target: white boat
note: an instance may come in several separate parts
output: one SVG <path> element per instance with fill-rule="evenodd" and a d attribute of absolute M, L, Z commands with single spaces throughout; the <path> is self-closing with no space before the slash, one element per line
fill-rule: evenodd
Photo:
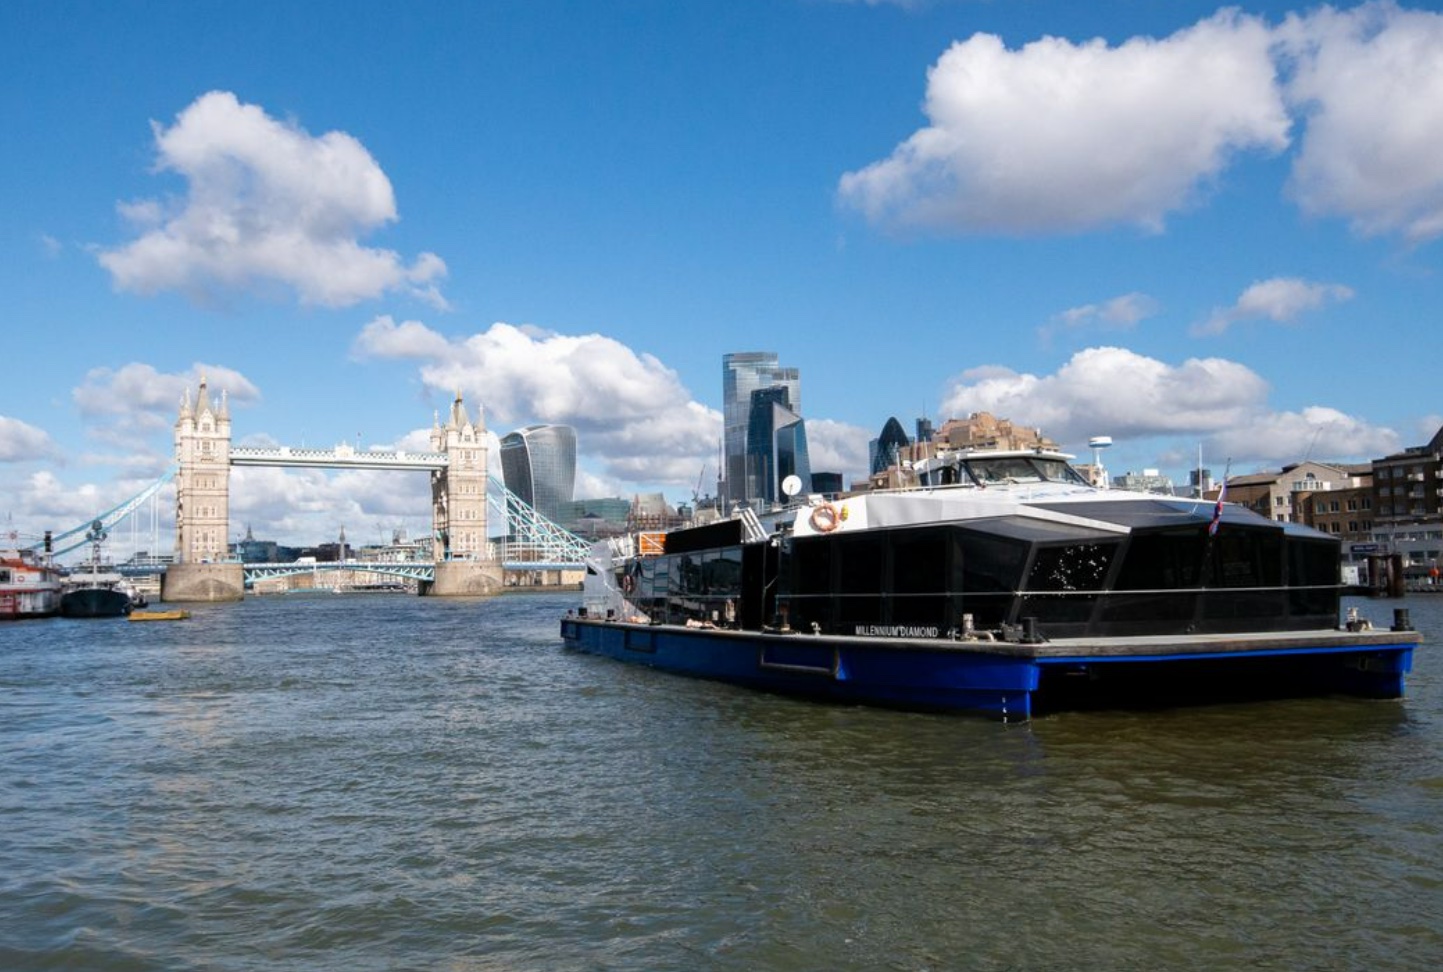
<path fill-rule="evenodd" d="M 59 570 L 46 557 L 28 549 L 11 549 L 0 552 L 0 620 L 13 620 L 53 616 L 59 612 L 61 598 L 61 583 Z"/>

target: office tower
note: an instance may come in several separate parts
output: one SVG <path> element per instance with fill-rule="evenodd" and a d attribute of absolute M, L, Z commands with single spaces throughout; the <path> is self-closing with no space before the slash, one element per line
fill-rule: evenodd
<path fill-rule="evenodd" d="M 789 399 L 788 389 L 781 385 L 753 390 L 747 433 L 747 469 L 751 501 L 760 506 L 785 501 L 785 496 L 780 485 L 788 476 L 795 475 L 801 480 L 801 489 L 807 489 L 812 479 L 803 418 L 786 405 Z"/>
<path fill-rule="evenodd" d="M 753 488 L 748 476 L 747 447 L 747 433 L 751 410 L 751 394 L 758 389 L 777 386 L 787 389 L 785 405 L 797 414 L 801 414 L 799 369 L 780 367 L 776 352 L 738 352 L 723 355 L 723 484 L 722 497 L 728 505 L 753 499 Z"/>
<path fill-rule="evenodd" d="M 554 523 L 561 524 L 568 514 L 573 495 L 576 463 L 576 436 L 573 427 L 562 425 L 533 425 L 508 434 L 501 439 L 500 455 L 505 485 L 539 514 Z"/>
<path fill-rule="evenodd" d="M 898 464 L 904 452 L 911 444 L 900 423 L 895 417 L 890 417 L 885 424 L 880 436 L 869 444 L 870 474 L 874 475 Z"/>
<path fill-rule="evenodd" d="M 915 423 L 916 433 L 916 437 L 915 441 L 920 444 L 932 441 L 934 433 L 934 427 L 932 421 L 926 417 L 918 417 Z"/>

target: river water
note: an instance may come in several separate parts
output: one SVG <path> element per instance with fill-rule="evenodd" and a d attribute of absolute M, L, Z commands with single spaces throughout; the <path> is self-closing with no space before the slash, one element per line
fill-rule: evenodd
<path fill-rule="evenodd" d="M 1436 969 L 1443 947 L 1443 595 L 1403 601 L 1434 643 L 1420 649 L 1405 701 L 1289 700 L 1173 711 L 1058 714 L 1023 725 L 802 702 L 654 672 L 562 649 L 556 621 L 576 595 L 450 600 L 389 595 L 323 595 L 194 608 L 191 621 L 146 624 L 55 619 L 0 627 L 0 970 L 629 970 Z M 1356 601 L 1366 616 L 1385 626 L 1398 602 Z"/>

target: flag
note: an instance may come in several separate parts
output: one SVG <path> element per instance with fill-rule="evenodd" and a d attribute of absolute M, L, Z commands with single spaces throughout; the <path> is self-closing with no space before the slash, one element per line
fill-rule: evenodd
<path fill-rule="evenodd" d="M 1218 531 L 1223 510 L 1227 485 L 1225 478 L 1219 490 L 1219 492 L 1213 514 L 1208 530 L 1209 536 L 1214 536 Z"/>

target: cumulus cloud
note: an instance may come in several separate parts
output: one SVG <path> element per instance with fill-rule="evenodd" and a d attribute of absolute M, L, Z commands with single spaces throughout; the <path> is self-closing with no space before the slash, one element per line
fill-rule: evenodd
<path fill-rule="evenodd" d="M 47 458 L 55 454 L 55 444 L 47 432 L 16 418 L 0 415 L 0 462 L 16 462 Z"/>
<path fill-rule="evenodd" d="M 674 372 L 650 354 L 640 354 L 612 339 L 598 334 L 564 335 L 534 327 L 497 323 L 484 332 L 461 338 L 448 338 L 413 320 L 398 324 L 389 317 L 378 317 L 363 328 L 352 345 L 355 357 L 417 360 L 424 384 L 448 396 L 460 388 L 469 400 L 484 402 L 488 427 L 536 422 L 566 424 L 577 428 L 579 450 L 601 462 L 604 475 L 622 482 L 694 487 L 699 468 L 713 459 L 721 431 L 721 414 L 693 400 Z"/>
<path fill-rule="evenodd" d="M 348 542 L 358 545 L 389 541 L 391 532 L 399 527 L 415 538 L 429 531 L 430 489 L 428 473 L 366 470 L 287 469 L 243 466 L 233 469 L 231 477 L 231 532 L 243 534 L 248 523 L 261 538 L 278 538 L 287 542 L 316 544 L 335 541 L 344 528 Z"/>
<path fill-rule="evenodd" d="M 1053 375 L 1032 375 L 994 366 L 965 372 L 948 389 L 943 400 L 943 414 L 959 416 L 985 410 L 1028 426 L 1035 426 L 1062 444 L 1085 442 L 1090 435 L 1107 434 L 1119 439 L 1143 440 L 1182 437 L 1212 444 L 1208 454 L 1229 454 L 1237 460 L 1279 463 L 1299 459 L 1299 451 L 1318 434 L 1314 455 L 1329 452 L 1337 457 L 1382 455 L 1397 448 L 1397 433 L 1318 405 L 1293 412 L 1280 412 L 1268 407 L 1268 383 L 1245 365 L 1219 358 L 1193 358 L 1176 366 L 1118 347 L 1097 347 L 1078 352 Z"/>
<path fill-rule="evenodd" d="M 877 433 L 852 425 L 832 420 L 810 418 L 805 421 L 810 464 L 813 472 L 841 472 L 844 477 L 844 484 L 850 484 L 853 478 L 863 478 L 869 467 L 868 444 Z"/>
<path fill-rule="evenodd" d="M 1231 307 L 1215 310 L 1208 319 L 1191 328 L 1193 335 L 1210 335 L 1223 333 L 1235 322 L 1252 319 L 1264 319 L 1282 323 L 1293 322 L 1303 313 L 1318 310 L 1329 304 L 1349 300 L 1355 295 L 1352 289 L 1340 284 L 1312 282 L 1296 278 L 1274 278 L 1254 283 L 1245 290 Z"/>
<path fill-rule="evenodd" d="M 174 426 L 181 400 L 187 389 L 194 389 L 203 375 L 207 379 L 210 393 L 217 398 L 224 390 L 231 405 L 252 404 L 260 399 L 259 389 L 239 371 L 219 365 L 196 363 L 185 373 L 161 373 L 149 364 L 133 362 L 116 369 L 101 367 L 88 371 L 83 383 L 72 391 L 72 398 L 93 435 L 103 440 L 138 447 L 153 433 Z"/>
<path fill-rule="evenodd" d="M 1189 205 L 1240 150 L 1282 151 L 1288 144 L 1289 121 L 1270 56 L 1271 32 L 1261 20 L 1226 10 L 1164 39 L 1133 38 L 1115 48 L 1098 39 L 1082 44 L 1049 36 L 1011 52 L 997 36 L 980 33 L 953 45 L 929 71 L 925 108 L 930 124 L 899 145 L 890 157 L 841 177 L 840 198 L 878 224 L 962 232 L 1071 232 L 1124 223 L 1159 231 L 1167 215 Z"/>
<path fill-rule="evenodd" d="M 381 315 L 365 326 L 354 345 L 353 352 L 362 356 L 397 359 L 423 359 L 444 357 L 451 344 L 445 337 L 418 321 L 410 320 L 397 324 L 390 315 Z"/>
<path fill-rule="evenodd" d="M 1401 9 L 1392 2 L 1374 2 L 1344 12 L 1327 6 L 1306 15 L 1290 15 L 1278 31 L 1279 49 L 1293 71 L 1285 89 L 1290 104 L 1306 118 L 1306 129 L 1293 166 L 1289 190 L 1302 209 L 1309 214 L 1344 217 L 1362 235 L 1398 234 L 1414 244 L 1443 235 L 1443 14 Z"/>
<path fill-rule="evenodd" d="M 1132 292 L 1095 304 L 1081 305 L 1061 312 L 1039 330 L 1039 335 L 1046 343 L 1059 331 L 1102 330 L 1130 330 L 1143 320 L 1158 313 L 1161 305 L 1153 298 L 1141 292 Z"/>
<path fill-rule="evenodd" d="M 925 107 L 929 122 L 882 160 L 841 177 L 839 199 L 881 226 L 961 232 L 1029 233 L 1076 232 L 1125 223 L 1160 230 L 1167 216 L 1195 203 L 1241 152 L 1277 153 L 1289 148 L 1292 121 L 1300 132 L 1286 191 L 1306 215 L 1344 218 L 1361 235 L 1396 234 L 1413 245 L 1443 236 L 1443 13 L 1405 9 L 1391 0 L 1373 0 L 1345 11 L 1327 5 L 1272 26 L 1230 8 L 1164 39 L 1132 38 L 1113 48 L 1098 39 L 1080 44 L 1049 36 L 1011 51 L 996 36 L 978 33 L 948 49 L 929 71 Z"/>
<path fill-rule="evenodd" d="M 1307 449 L 1312 458 L 1360 456 L 1373 457 L 1385 455 L 1400 449 L 1400 438 L 1393 430 L 1376 426 L 1328 407 L 1311 405 L 1298 411 L 1266 412 L 1254 416 L 1241 427 L 1217 430 L 1209 436 L 1211 454 L 1268 459 L 1275 464 L 1303 458 L 1302 450 Z"/>
<path fill-rule="evenodd" d="M 248 288 L 291 290 L 305 304 L 340 307 L 396 291 L 410 292 L 439 306 L 445 304 L 436 286 L 447 270 L 441 258 L 425 252 L 408 265 L 394 251 L 362 247 L 360 238 L 398 219 L 393 190 L 387 177 L 358 139 L 339 131 L 314 137 L 295 124 L 272 119 L 260 106 L 243 104 L 230 92 L 214 91 L 195 100 L 168 128 L 153 122 L 158 171 L 175 173 L 187 182 L 183 198 L 147 199 L 121 204 L 121 212 L 141 233 L 135 240 L 98 255 L 119 289 L 145 294 L 177 290 L 201 301 Z"/>

